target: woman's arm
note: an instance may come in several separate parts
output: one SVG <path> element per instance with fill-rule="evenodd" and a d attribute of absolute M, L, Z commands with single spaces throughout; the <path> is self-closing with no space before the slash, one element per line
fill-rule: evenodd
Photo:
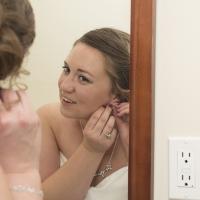
<path fill-rule="evenodd" d="M 2 88 L 1 92 L 0 107 L 0 164 L 2 168 L 0 170 L 0 175 L 2 179 L 0 177 L 1 190 L 0 195 L 1 199 L 26 200 L 42 200 L 42 196 L 36 194 L 41 188 L 41 183 L 39 173 L 39 158 L 41 138 L 41 132 L 39 118 L 35 112 L 31 108 L 29 100 L 25 92 L 23 91 L 3 90 Z M 5 195 L 5 198 L 2 198 L 2 195 Z M 31 187 L 32 193 L 30 190 Z"/>
<path fill-rule="evenodd" d="M 22 173 L 12 173 L 6 174 L 10 191 L 12 194 L 13 200 L 43 200 L 43 193 L 41 189 L 41 181 L 40 177 L 39 172 L 38 170 L 32 170 Z"/>
<path fill-rule="evenodd" d="M 37 111 L 40 118 L 42 131 L 42 141 L 40 159 L 40 173 L 42 181 L 42 182 L 47 178 L 53 174 L 54 172 L 60 168 L 60 152 L 55 136 L 53 132 L 51 121 L 50 119 L 53 112 L 53 115 L 56 115 L 52 117 L 54 118 L 52 121 L 55 120 L 57 117 L 55 112 L 54 114 L 54 108 L 52 112 L 52 106 L 53 105 L 49 104 L 42 107 Z"/>
<path fill-rule="evenodd" d="M 93 179 L 96 171 L 103 157 L 106 150 L 113 144 L 116 134 L 117 133 L 113 130 L 113 134 L 112 139 L 106 139 L 105 135 L 98 133 L 101 132 L 111 132 L 107 127 L 112 129 L 114 125 L 114 117 L 110 117 L 111 108 L 101 108 L 95 112 L 86 125 L 84 131 L 84 138 L 82 143 L 65 164 L 52 175 L 43 182 L 44 198 L 46 200 L 64 200 L 68 199 L 73 200 L 81 200 L 85 197 Z M 52 130 L 49 128 L 42 129 L 46 131 L 50 131 Z M 48 138 L 53 140 L 54 138 L 52 136 Z M 53 133 L 42 133 L 46 135 Z M 50 143 L 53 144 L 52 140 Z M 105 125 L 106 121 L 108 123 Z"/>
<path fill-rule="evenodd" d="M 9 189 L 8 182 L 7 178 L 0 165 L 0 193 L 1 199 L 6 200 L 13 200 L 12 195 L 11 197 L 11 193 Z"/>
<path fill-rule="evenodd" d="M 29 172 L 29 173 L 9 174 L 5 174 L 1 166 L 0 167 L 0 196 L 2 200 L 42 200 L 43 198 L 44 197 L 36 192 L 41 191 L 41 182 L 40 177 L 38 171 Z M 13 192 L 12 187 L 20 186 L 18 185 L 30 186 L 35 189 L 36 194 L 34 193 L 23 191 L 25 192 L 19 191 L 14 191 Z"/>
<path fill-rule="evenodd" d="M 84 199 L 85 195 L 86 195 L 92 181 L 95 173 L 103 156 L 103 153 L 98 153 L 92 152 L 87 149 L 82 145 L 80 145 L 76 151 L 68 161 L 59 169 L 51 176 L 48 178 L 43 182 L 44 198 L 46 200 L 64 200 L 68 199 L 73 200 L 80 200 Z"/>

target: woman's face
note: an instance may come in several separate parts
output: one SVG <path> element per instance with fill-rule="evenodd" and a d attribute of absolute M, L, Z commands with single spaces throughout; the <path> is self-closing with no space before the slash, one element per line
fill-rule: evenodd
<path fill-rule="evenodd" d="M 101 106 L 109 103 L 113 98 L 111 81 L 108 75 L 105 70 L 105 59 L 102 53 L 96 49 L 89 46 L 83 43 L 78 43 L 71 51 L 64 64 L 63 71 L 59 79 L 58 84 L 59 88 L 61 105 L 60 108 L 62 114 L 67 117 L 76 118 L 87 118 Z"/>

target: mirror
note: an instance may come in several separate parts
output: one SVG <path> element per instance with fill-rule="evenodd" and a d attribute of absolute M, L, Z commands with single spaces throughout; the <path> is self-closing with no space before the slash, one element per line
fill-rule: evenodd
<path fill-rule="evenodd" d="M 152 59 L 153 11 L 153 0 L 146 1 L 144 0 L 118 0 L 108 0 L 96 1 L 92 0 L 82 1 L 69 1 L 61 0 L 58 2 L 50 0 L 37 1 L 31 0 L 36 16 L 36 25 L 37 37 L 28 57 L 28 68 L 31 72 L 31 76 L 27 77 L 29 92 L 32 98 L 35 109 L 36 108 L 48 102 L 57 101 L 58 95 L 57 82 L 60 72 L 60 67 L 63 63 L 63 59 L 70 50 L 74 41 L 85 32 L 94 28 L 110 26 L 115 27 L 130 33 L 130 10 L 132 13 L 131 17 L 132 53 L 131 90 L 131 104 L 130 133 L 129 180 L 129 200 L 135 199 L 140 200 L 150 200 L 152 196 L 153 186 L 152 181 L 153 157 L 151 152 L 153 148 L 152 124 L 153 118 L 152 105 L 153 87 L 152 70 Z M 143 147 L 141 152 L 141 146 Z"/>
<path fill-rule="evenodd" d="M 92 0 L 82 1 L 73 0 L 69 1 L 61 0 L 58 2 L 50 0 L 37 1 L 31 0 L 32 5 L 34 9 L 36 20 L 36 32 L 37 36 L 33 46 L 30 50 L 30 55 L 27 57 L 28 61 L 28 68 L 31 72 L 31 76 L 27 77 L 27 81 L 30 95 L 32 99 L 35 108 L 50 102 L 54 102 L 58 101 L 58 92 L 57 81 L 61 71 L 61 66 L 63 65 L 63 61 L 70 50 L 74 41 L 86 32 L 95 28 L 104 27 L 112 27 L 120 29 L 130 33 L 130 18 L 131 4 L 130 0 L 108 0 L 96 1 Z"/>
<path fill-rule="evenodd" d="M 140 200 L 150 200 L 152 195 L 153 188 L 152 179 L 152 155 L 151 151 L 152 147 L 152 121 L 153 117 L 152 110 L 153 82 L 152 84 L 152 50 L 153 4 L 153 0 L 148 1 L 142 0 L 117 0 L 109 0 L 96 1 L 92 0 L 82 1 L 70 1 L 60 0 L 58 4 L 56 1 L 49 0 L 37 1 L 31 0 L 36 16 L 36 26 L 37 36 L 34 44 L 28 57 L 28 68 L 31 72 L 31 76 L 27 77 L 29 92 L 32 98 L 35 108 L 48 102 L 57 101 L 58 96 L 57 83 L 57 79 L 60 73 L 60 67 L 65 57 L 71 48 L 74 40 L 87 31 L 95 28 L 109 26 L 119 28 L 130 33 L 130 10 L 132 13 L 131 17 L 132 51 L 132 71 L 130 75 L 132 79 L 131 84 L 131 106 L 130 131 L 131 129 L 130 142 L 129 175 L 129 200 L 135 199 Z M 144 151 L 140 151 L 142 145 Z"/>
<path fill-rule="evenodd" d="M 71 0 L 67 1 L 63 0 L 59 0 L 59 2 L 51 0 L 47 0 L 39 1 L 31 0 L 32 5 L 35 13 L 36 21 L 36 39 L 30 50 L 30 55 L 25 59 L 28 59 L 28 68 L 31 73 L 31 76 L 27 77 L 27 81 L 31 97 L 36 108 L 49 102 L 53 102 L 58 100 L 58 92 L 57 81 L 60 74 L 64 59 L 65 59 L 72 47 L 73 42 L 85 33 L 90 30 L 101 27 L 115 27 L 130 33 L 130 0 L 104 0 L 100 1 L 96 0 L 88 0 L 84 1 L 78 0 Z"/>

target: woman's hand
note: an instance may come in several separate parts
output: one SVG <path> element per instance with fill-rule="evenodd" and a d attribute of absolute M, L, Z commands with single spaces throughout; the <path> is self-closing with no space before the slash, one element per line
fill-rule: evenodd
<path fill-rule="evenodd" d="M 128 160 L 129 148 L 129 102 L 125 102 L 119 103 L 120 102 L 116 99 L 112 101 L 111 104 L 114 110 L 114 115 L 116 119 L 116 121 L 118 132 L 120 136 L 121 141 L 125 151 Z"/>
<path fill-rule="evenodd" d="M 24 91 L 1 90 L 0 109 L 0 163 L 6 173 L 23 173 L 37 169 L 38 169 L 39 165 L 39 154 L 40 150 L 41 134 L 39 118 L 36 113 L 31 110 L 31 106 L 27 96 Z"/>
<path fill-rule="evenodd" d="M 111 115 L 112 111 L 111 107 L 107 106 L 106 108 L 102 107 L 99 108 L 90 118 L 86 124 L 86 125 L 83 131 L 83 137 L 84 135 L 83 141 L 83 145 L 90 151 L 98 152 L 101 153 L 105 153 L 111 146 L 115 140 L 117 131 L 114 127 L 115 123 L 115 117 Z"/>

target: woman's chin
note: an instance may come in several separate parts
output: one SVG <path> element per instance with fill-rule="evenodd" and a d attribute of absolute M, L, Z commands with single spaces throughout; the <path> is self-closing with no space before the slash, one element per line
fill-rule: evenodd
<path fill-rule="evenodd" d="M 80 119 L 78 120 L 83 119 L 90 119 L 88 118 L 92 115 L 90 114 L 84 114 L 79 111 L 70 111 L 66 109 L 64 109 L 61 105 L 60 107 L 60 111 L 63 116 L 67 118 Z"/>

